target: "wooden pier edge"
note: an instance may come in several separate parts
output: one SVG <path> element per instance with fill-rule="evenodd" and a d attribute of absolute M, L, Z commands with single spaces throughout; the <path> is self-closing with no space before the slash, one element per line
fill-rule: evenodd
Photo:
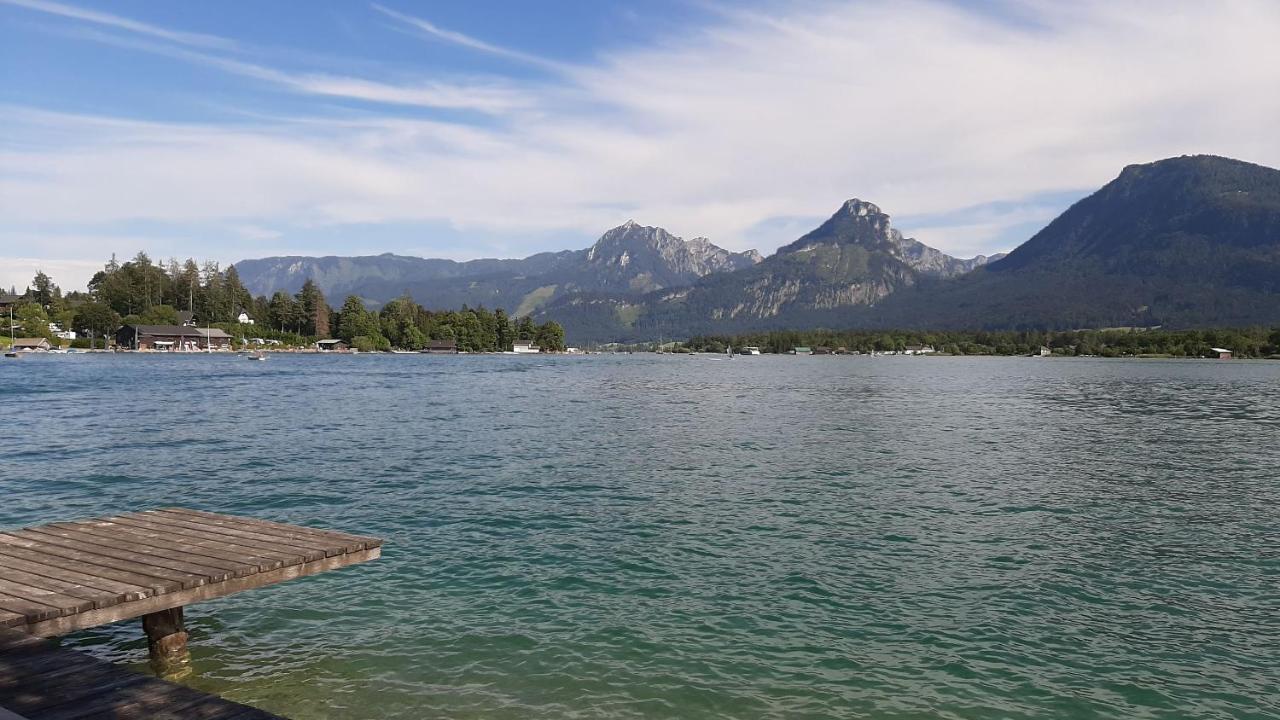
<path fill-rule="evenodd" d="M 27 624 L 17 628 L 30 634 L 42 637 L 54 636 L 92 627 L 147 615 L 235 593 L 373 560 L 381 556 L 381 547 L 373 547 L 361 551 L 343 554 L 215 583 L 164 593 L 125 603 Z"/>

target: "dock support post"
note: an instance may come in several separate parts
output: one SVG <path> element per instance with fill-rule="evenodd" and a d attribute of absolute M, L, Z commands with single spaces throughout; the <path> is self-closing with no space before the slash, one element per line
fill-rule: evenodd
<path fill-rule="evenodd" d="M 148 614 L 142 616 L 142 624 L 148 640 L 151 667 L 158 677 L 168 680 L 181 679 L 191 673 L 190 654 L 187 645 L 188 634 L 185 629 L 183 607 L 176 607 Z"/>

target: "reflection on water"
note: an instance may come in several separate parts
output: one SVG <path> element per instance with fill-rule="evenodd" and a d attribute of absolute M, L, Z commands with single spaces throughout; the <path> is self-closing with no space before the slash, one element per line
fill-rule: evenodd
<path fill-rule="evenodd" d="M 1280 660 L 1280 363 L 929 358 L 637 357 L 278 356 L 263 364 L 222 357 L 54 356 L 0 364 L 0 400 L 12 420 L 0 453 L 5 478 L 2 527 L 175 504 L 385 536 L 383 560 L 188 608 L 197 686 L 298 718 L 820 718 L 1262 718 L 1280 715 L 1275 682 Z M 145 667 L 141 629 L 130 623 L 78 634 L 67 641 L 102 656 Z"/>

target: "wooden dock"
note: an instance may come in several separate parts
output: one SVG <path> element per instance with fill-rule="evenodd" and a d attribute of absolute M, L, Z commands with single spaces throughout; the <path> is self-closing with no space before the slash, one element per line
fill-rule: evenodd
<path fill-rule="evenodd" d="M 171 508 L 94 519 L 55 523 L 0 533 L 0 626 L 31 636 L 52 636 L 141 616 L 155 670 L 163 677 L 180 677 L 189 665 L 183 609 L 186 605 L 379 558 L 382 540 L 338 532 L 179 508 Z M 31 683 L 48 678 L 33 676 Z"/>

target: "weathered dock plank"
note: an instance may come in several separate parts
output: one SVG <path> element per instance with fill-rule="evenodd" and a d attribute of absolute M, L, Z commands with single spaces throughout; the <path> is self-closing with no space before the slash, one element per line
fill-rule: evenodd
<path fill-rule="evenodd" d="M 139 599 L 153 594 L 154 590 L 147 586 L 129 583 L 81 572 L 61 566 L 53 566 L 29 561 L 5 552 L 3 546 L 0 546 L 0 572 L 6 572 L 10 570 L 19 570 L 35 575 L 117 593 L 121 595 L 124 601 Z"/>
<path fill-rule="evenodd" d="M 106 720 L 156 720 L 181 718 L 189 720 L 272 720 L 280 716 L 132 671 L 12 630 L 0 630 L 0 720 Z"/>
<path fill-rule="evenodd" d="M 279 552 L 233 542 L 225 536 L 212 537 L 201 532 L 130 518 L 119 517 L 94 523 L 103 526 L 111 525 L 121 531 L 136 533 L 142 531 L 153 533 L 158 537 L 173 538 L 179 542 L 219 551 L 220 555 L 227 551 L 266 558 L 276 561 L 281 565 L 302 563 L 304 559 L 301 553 Z"/>
<path fill-rule="evenodd" d="M 279 553 L 292 553 L 300 555 L 307 561 L 322 559 L 331 549 L 336 554 L 341 552 L 341 548 L 329 547 L 314 547 L 290 543 L 285 540 L 243 531 L 232 528 L 226 528 L 155 514 L 148 514 L 144 516 L 158 525 L 170 527 L 175 532 L 193 533 Z"/>
<path fill-rule="evenodd" d="M 103 570 L 118 571 L 141 577 L 147 577 L 176 583 L 177 587 L 193 587 L 207 582 L 209 578 L 197 574 L 182 572 L 134 561 L 127 561 L 93 552 L 81 551 L 42 541 L 21 537 L 12 533 L 2 533 L 0 537 L 0 542 L 23 549 L 36 554 L 40 558 L 46 559 L 51 564 L 67 561 L 75 561 Z"/>

